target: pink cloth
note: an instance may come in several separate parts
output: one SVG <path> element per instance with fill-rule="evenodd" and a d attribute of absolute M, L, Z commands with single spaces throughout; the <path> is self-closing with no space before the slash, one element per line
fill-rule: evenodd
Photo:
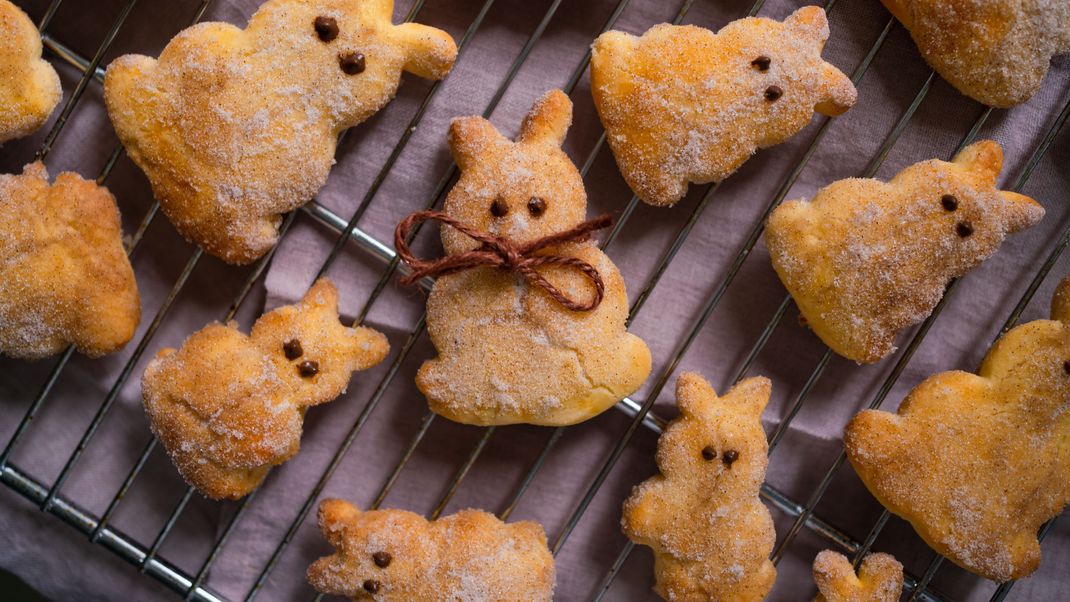
<path fill-rule="evenodd" d="M 824 121 L 819 118 L 784 145 L 760 152 L 721 186 L 631 328 L 650 345 L 656 367 L 637 399 L 644 400 L 767 205 Z M 1068 220 L 1070 134 L 1059 134 L 1023 190 L 1049 210 L 1041 225 L 1009 239 L 996 256 L 966 277 L 886 400 L 890 411 L 919 380 L 939 370 L 974 368 Z M 207 579 L 208 586 L 232 599 L 243 597 L 401 348 L 423 306 L 422 294 L 390 285 L 372 308 L 366 323 L 387 333 L 394 351 L 381 366 L 355 376 L 346 396 L 308 414 L 302 452 L 270 477 L 245 514 Z M 450 117 L 481 113 L 550 1 L 497 0 L 361 221 L 359 227 L 387 244 L 400 217 L 424 206 L 450 160 L 444 136 Z M 197 265 L 62 492 L 96 515 L 102 512 L 149 438 L 137 384 L 148 357 L 225 313 L 248 271 L 206 257 Z M 0 519 L 5 534 L 0 563 L 55 599 L 147 599 L 163 596 L 163 588 L 5 488 L 0 488 Z M 834 179 L 860 175 L 930 74 L 905 31 L 895 26 L 859 86 L 859 102 L 835 122 L 787 197 L 808 197 Z M 804 503 L 840 449 L 840 434 L 847 419 L 871 400 L 896 360 L 861 367 L 834 356 L 770 462 L 769 483 Z M 412 381 L 416 369 L 434 350 L 422 336 L 323 491 L 368 506 L 416 432 L 428 409 Z M 785 295 L 760 242 L 676 369 L 701 371 L 722 392 Z M 620 504 L 631 487 L 654 472 L 655 434 L 639 430 L 558 557 L 558 599 L 590 598 L 625 541 L 618 527 Z M 108 358 L 72 360 L 13 456 L 14 464 L 51 484 L 137 343 Z M 630 419 L 611 411 L 565 432 L 510 520 L 538 519 L 553 541 Z M 534 99 L 550 88 L 563 85 L 615 6 L 614 0 L 563 3 L 491 117 L 495 124 L 512 135 Z M 407 75 L 396 101 L 347 136 L 320 201 L 347 220 L 351 215 L 431 84 Z M 550 435 L 548 428 L 499 427 L 445 512 L 471 506 L 500 511 Z M 938 78 L 877 174 L 884 179 L 916 160 L 948 156 L 983 110 Z M 430 513 L 483 430 L 436 419 L 384 505 Z M 1001 142 L 1007 157 L 1002 184 L 1010 186 L 1070 95 L 1070 57 L 1060 57 L 1036 97 L 1014 110 L 993 112 L 979 134 Z M 246 328 L 261 309 L 297 299 L 318 270 L 336 234 L 301 213 L 266 275 L 240 309 L 239 320 Z M 694 187 L 687 199 L 671 210 L 639 206 L 609 251 L 635 297 L 707 187 Z M 749 373 L 772 377 L 775 395 L 763 417 L 770 432 L 799 392 L 826 348 L 797 322 L 793 305 Z M 95 177 L 116 143 L 96 83 L 91 83 L 46 162 L 53 175 L 65 169 Z M 120 507 L 112 523 L 147 546 L 186 487 L 165 456 L 157 450 Z M 145 331 L 193 251 L 159 215 L 133 259 L 145 307 L 138 339 Z M 848 73 L 855 69 L 890 17 L 876 0 L 840 0 L 830 15 L 832 34 L 824 56 Z M 136 7 L 104 60 L 132 51 L 153 55 L 193 16 L 197 1 L 143 2 Z M 196 572 L 234 507 L 194 497 L 160 554 L 187 572 Z M 329 550 L 309 516 L 285 552 L 260 597 L 265 600 L 307 599 L 313 594 L 303 578 L 308 562 Z M 861 541 L 881 511 L 846 465 L 817 509 L 817 514 Z M 91 57 L 123 2 L 63 3 L 47 32 Z M 0 360 L 0 441 L 5 443 L 54 363 Z M 1056 599 L 1067 584 L 1063 568 L 1070 559 L 1070 523 L 1059 521 L 1043 544 L 1044 559 L 1036 575 L 1014 587 L 1011 600 Z M 384 266 L 352 243 L 330 270 L 350 317 L 362 307 Z M 813 593 L 809 565 L 817 551 L 834 545 L 804 529 L 783 558 L 772 600 L 798 600 Z M 153 201 L 145 177 L 123 156 L 109 180 L 131 233 Z M 586 180 L 591 214 L 620 211 L 631 195 L 604 149 Z M 565 149 L 581 165 L 601 133 L 585 77 L 572 95 L 577 110 Z M 902 520 L 892 518 L 873 548 L 893 553 L 917 576 L 933 556 Z M 636 549 L 606 599 L 653 599 L 650 551 Z M 417 18 L 460 37 L 480 8 L 478 0 L 431 0 Z M 933 583 L 954 599 L 986 600 L 996 586 L 945 562 Z M 616 27 L 637 33 L 675 16 L 679 2 L 631 0 Z M 694 3 L 684 22 L 715 28 L 747 13 L 751 0 Z M 41 145 L 46 129 L 0 149 L 0 171 L 18 172 Z M 1022 320 L 1045 317 L 1052 288 L 1070 269 L 1070 257 L 1062 257 L 1027 309 Z M 219 0 L 205 17 L 244 24 L 257 2 Z M 783 19 L 799 2 L 768 0 L 760 15 Z M 47 52 L 59 69 L 68 96 L 77 84 L 78 73 Z M 655 407 L 659 416 L 673 416 L 672 380 Z M 436 228 L 427 228 L 416 248 L 437 249 Z M 44 13 L 44 0 L 20 1 L 36 20 Z M 792 519 L 774 508 L 777 531 L 783 536 Z M 400 19 L 410 7 L 404 0 L 394 10 Z"/>

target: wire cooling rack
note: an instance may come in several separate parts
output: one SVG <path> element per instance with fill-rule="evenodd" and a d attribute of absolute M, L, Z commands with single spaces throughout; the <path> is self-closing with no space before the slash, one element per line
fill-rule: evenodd
<path fill-rule="evenodd" d="M 205 578 L 257 492 L 239 502 L 197 571 L 184 571 L 159 554 L 195 491 L 187 487 L 154 538 L 142 542 L 111 526 L 111 519 L 133 483 L 140 478 L 157 441 L 153 438 L 133 461 L 133 466 L 103 513 L 93 514 L 63 493 L 63 487 L 166 316 L 203 256 L 197 249 L 184 266 L 121 370 L 64 467 L 52 482 L 42 482 L 12 462 L 12 456 L 70 363 L 71 348 L 60 356 L 0 454 L 0 481 L 21 495 L 187 599 L 213 601 L 227 599 L 205 586 Z M 781 202 L 819 148 L 833 120 L 823 119 L 799 160 L 793 164 L 721 279 L 691 323 L 644 400 L 623 399 L 616 407 L 631 419 L 573 507 L 563 528 L 549 540 L 555 556 L 563 547 L 612 470 L 640 428 L 660 432 L 666 421 L 650 411 L 681 359 L 739 274 L 741 267 L 761 235 L 766 216 Z M 358 225 L 441 88 L 441 81 L 431 85 L 353 214 L 346 219 L 314 200 L 299 210 L 337 232 L 334 245 L 318 270 L 322 276 L 350 243 L 383 262 L 385 269 L 355 320 L 361 323 L 393 277 L 404 270 L 391 246 L 361 229 Z M 888 512 L 881 513 L 863 539 L 855 539 L 814 512 L 845 460 L 842 450 L 807 497 L 799 502 L 766 483 L 760 496 L 774 510 L 792 519 L 790 529 L 779 534 L 771 560 L 778 562 L 803 528 L 810 530 L 851 556 L 857 566 L 889 521 Z M 341 462 L 425 329 L 424 315 L 420 316 L 292 522 L 279 529 L 277 546 L 244 597 L 247 601 L 259 593 Z M 47 50 L 83 73 L 37 153 L 45 159 L 87 89 L 103 81 L 102 61 L 138 0 L 126 0 L 91 59 L 80 55 L 49 34 L 47 29 L 62 1 L 53 0 L 39 23 Z M 629 323 L 638 315 L 720 186 L 712 184 L 705 191 L 648 278 L 630 308 Z M 939 305 L 896 355 L 893 366 L 870 403 L 871 409 L 881 406 L 957 287 L 952 281 Z M 552 0 L 486 105 L 484 116 L 492 114 L 563 2 Z M 874 176 L 927 95 L 935 77 L 931 72 L 859 177 Z M 833 352 L 826 349 L 768 440 L 771 455 L 828 367 Z M 1070 240 L 1070 225 L 1061 234 L 1001 328 L 1000 334 L 1014 326 Z M 1048 118 L 1045 135 L 1030 153 L 1010 190 L 1021 190 L 1063 126 L 1070 111 L 1070 102 Z M 509 518 L 567 428 L 555 428 L 498 515 Z M 744 377 L 791 307 L 791 298 L 785 296 L 736 371 L 733 383 Z M 466 477 L 496 429 L 486 428 L 459 468 L 430 517 L 439 517 Z M 408 444 L 404 454 L 380 488 L 372 506 L 377 508 L 389 493 L 436 418 L 428 412 Z M 939 600 L 948 599 L 929 585 L 944 561 L 937 555 L 921 574 L 907 574 L 906 591 L 910 599 Z M 233 318 L 262 276 L 275 250 L 248 269 L 238 293 L 222 317 Z M 858 84 L 896 24 L 890 17 L 850 76 Z M 594 599 L 601 600 L 610 589 L 634 546 L 628 542 L 606 571 Z M 484 0 L 458 43 L 462 55 L 496 0 Z M 152 205 L 126 243 L 130 253 L 139 247 L 150 224 L 157 219 L 158 206 Z M 612 246 L 640 202 L 633 195 L 601 246 Z M 458 173 L 452 163 L 440 177 L 426 208 L 437 206 Z M 563 90 L 571 94 L 585 72 L 590 58 L 589 51 L 579 59 Z M 962 137 L 958 149 L 973 141 L 994 110 L 986 108 Z M 585 178 L 605 145 L 604 131 L 580 167 Z M 106 183 L 123 151 L 116 145 L 96 179 Z M 612 29 L 630 0 L 618 0 L 602 30 Z M 682 22 L 692 7 L 693 0 L 683 0 L 673 21 Z M 990 600 L 1004 600 L 1014 583 L 997 586 Z M 201 0 L 190 21 L 199 22 L 212 0 Z M 426 2 L 416 0 L 404 20 L 416 19 Z M 284 236 L 300 212 L 293 212 L 281 223 Z M 828 0 L 823 7 L 831 13 L 839 3 L 859 0 Z M 756 0 L 747 14 L 757 15 L 765 0 Z M 1042 539 L 1052 523 L 1040 531 Z"/>

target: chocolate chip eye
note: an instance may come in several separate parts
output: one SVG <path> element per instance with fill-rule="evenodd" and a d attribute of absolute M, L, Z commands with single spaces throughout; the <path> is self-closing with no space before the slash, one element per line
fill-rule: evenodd
<path fill-rule="evenodd" d="M 326 16 L 318 16 L 314 21 L 314 29 L 321 41 L 329 43 L 337 37 L 339 30 L 336 20 L 334 18 Z"/>
<path fill-rule="evenodd" d="M 535 217 L 540 217 L 546 210 L 546 201 L 539 197 L 532 197 L 528 202 L 527 207 L 530 214 Z"/>
<path fill-rule="evenodd" d="M 960 221 L 956 226 L 956 231 L 959 236 L 963 238 L 967 238 L 973 234 L 974 230 L 970 222 L 966 221 Z"/>
<path fill-rule="evenodd" d="M 956 210 L 958 206 L 958 201 L 956 197 L 950 194 L 946 194 L 941 197 L 941 203 L 944 209 L 950 212 Z"/>
<path fill-rule="evenodd" d="M 353 52 L 339 56 L 340 67 L 345 74 L 352 75 L 362 73 L 366 66 L 364 54 L 357 52 Z"/>
<path fill-rule="evenodd" d="M 1064 371 L 1068 374 L 1070 374 L 1070 360 L 1066 360 L 1063 364 Z"/>
<path fill-rule="evenodd" d="M 390 553 L 383 551 L 377 552 L 372 555 L 373 560 L 376 565 L 381 568 L 386 568 L 390 564 L 392 560 L 392 556 Z"/>
<path fill-rule="evenodd" d="M 764 98 L 768 101 L 772 102 L 778 100 L 783 94 L 783 90 L 779 86 L 773 85 L 767 88 L 764 93 Z"/>
<path fill-rule="evenodd" d="M 301 377 L 309 378 L 316 375 L 319 370 L 318 362 L 310 360 L 302 361 L 298 366 L 298 371 Z"/>
<path fill-rule="evenodd" d="M 505 201 L 499 198 L 490 205 L 490 212 L 494 217 L 499 218 L 503 217 L 508 214 L 509 208 Z"/>
<path fill-rule="evenodd" d="M 381 586 L 379 582 L 375 580 L 370 579 L 363 582 L 362 586 L 364 590 L 368 592 L 373 594 L 378 592 Z"/>
<path fill-rule="evenodd" d="M 728 450 L 723 453 L 722 457 L 722 461 L 727 468 L 730 468 L 733 463 L 738 460 L 739 454 L 736 450 Z"/>
<path fill-rule="evenodd" d="M 710 461 L 716 458 L 716 450 L 711 446 L 705 446 L 701 451 L 701 455 L 704 460 Z"/>
<path fill-rule="evenodd" d="M 768 70 L 771 64 L 771 60 L 770 57 L 763 55 L 756 57 L 750 64 L 753 67 L 763 72 Z"/>
<path fill-rule="evenodd" d="M 295 339 L 290 340 L 285 342 L 283 346 L 284 355 L 289 360 L 297 359 L 303 355 L 303 349 L 299 340 Z"/>

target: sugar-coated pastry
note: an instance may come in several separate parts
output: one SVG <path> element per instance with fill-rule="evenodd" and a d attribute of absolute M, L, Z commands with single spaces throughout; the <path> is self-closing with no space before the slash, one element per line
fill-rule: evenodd
<path fill-rule="evenodd" d="M 57 105 L 62 95 L 60 80 L 52 66 L 42 58 L 42 44 L 39 32 L 27 15 L 19 8 L 7 0 L 0 0 L 0 144 L 29 134 L 41 127 Z"/>
<path fill-rule="evenodd" d="M 591 90 L 610 146 L 625 180 L 640 199 L 657 206 L 672 206 L 686 195 L 688 183 L 718 182 L 728 177 L 758 149 L 776 145 L 793 136 L 810 122 L 814 112 L 837 116 L 853 106 L 857 92 L 847 76 L 821 58 L 822 48 L 830 33 L 824 11 L 817 7 L 803 7 L 783 21 L 751 17 L 732 22 L 716 33 L 696 26 L 657 24 L 640 37 L 617 31 L 604 32 L 592 45 Z"/>
<path fill-rule="evenodd" d="M 889 554 L 875 553 L 867 555 L 863 560 L 857 574 L 848 559 L 840 553 L 824 550 L 817 555 L 813 564 L 813 578 L 820 592 L 813 602 L 899 602 L 903 587 L 903 565 Z"/>
<path fill-rule="evenodd" d="M 107 189 L 70 172 L 61 173 L 51 185 L 42 162 L 27 165 L 21 175 L 0 174 L 0 355 L 33 360 L 53 355 L 72 345 L 85 356 L 96 357 L 119 350 L 131 339 L 140 319 L 140 300 L 134 275 L 123 246 L 120 215 L 114 198 Z"/>
<path fill-rule="evenodd" d="M 338 499 L 326 499 L 319 504 L 319 527 L 336 552 L 314 562 L 308 569 L 308 581 L 319 592 L 347 597 L 353 600 L 375 600 L 381 602 L 535 602 L 552 600 L 555 582 L 555 567 L 543 529 L 537 522 L 525 521 L 507 524 L 488 513 L 476 510 L 466 510 L 432 521 L 409 511 L 391 509 L 362 512 L 352 504 Z"/>
<path fill-rule="evenodd" d="M 981 141 L 964 148 L 951 162 L 932 159 L 905 168 L 888 182 L 854 178 L 837 181 L 820 190 L 812 201 L 788 201 L 777 208 L 769 218 L 765 239 L 775 270 L 794 299 L 808 325 L 834 352 L 860 363 L 873 363 L 892 353 L 897 333 L 927 318 L 941 298 L 949 280 L 963 275 L 993 255 L 1007 235 L 1037 224 L 1045 210 L 1029 197 L 995 188 L 1002 163 L 1002 152 L 997 142 Z"/>
<path fill-rule="evenodd" d="M 756 601 L 764 599 L 773 585 L 777 571 L 768 558 L 776 539 L 770 511 L 759 501 L 758 493 L 766 474 L 768 445 L 759 419 L 771 395 L 771 382 L 760 376 L 742 381 L 721 398 L 698 373 L 683 373 L 677 381 L 676 394 L 680 415 L 671 422 L 659 439 L 656 460 L 660 473 L 635 487 L 623 507 L 622 529 L 630 540 L 654 549 L 657 594 L 667 600 Z"/>
<path fill-rule="evenodd" d="M 1070 52 L 1070 3 L 1065 0 L 882 0 L 883 4 L 909 30 L 923 57 L 930 66 L 962 93 L 982 103 L 996 107 L 1007 108 L 1026 101 L 1038 91 L 1047 72 L 1052 56 Z"/>
<path fill-rule="evenodd" d="M 162 349 L 147 367 L 142 378 L 143 402 L 154 434 L 160 439 L 184 479 L 206 496 L 217 499 L 239 499 L 258 487 L 271 467 L 283 463 L 298 452 L 306 408 L 331 401 L 345 391 L 353 371 L 368 369 L 381 361 L 389 350 L 384 335 L 367 327 L 347 328 L 340 323 L 337 311 L 338 295 L 331 281 L 323 277 L 298 304 L 280 307 L 258 318 L 248 337 L 239 331 L 236 324 L 212 323 L 189 337 L 179 349 Z"/>
<path fill-rule="evenodd" d="M 588 420 L 638 389 L 651 370 L 650 352 L 643 341 L 625 330 L 628 305 L 623 279 L 613 262 L 591 241 L 561 243 L 539 253 L 579 258 L 596 269 L 604 283 L 604 298 L 593 311 L 569 310 L 544 290 L 506 271 L 491 267 L 477 267 L 438 278 L 428 300 L 427 328 L 439 356 L 420 367 L 416 381 L 433 411 L 461 423 L 484 425 L 519 423 L 566 425 Z M 521 244 L 572 228 L 586 219 L 586 195 L 580 173 L 560 147 L 571 121 L 572 103 L 560 90 L 553 90 L 537 101 L 523 123 L 517 142 L 505 138 L 485 119 L 474 117 L 457 118 L 450 127 L 449 143 L 462 175 L 445 200 L 445 213 L 471 227 Z M 559 289 L 582 299 L 590 298 L 593 287 L 582 272 L 555 264 L 536 269 Z M 442 239 L 447 256 L 475 249 L 480 244 L 450 226 L 443 226 Z"/>
<path fill-rule="evenodd" d="M 391 24 L 393 0 L 269 0 L 258 9 L 244 30 L 225 23 L 201 23 L 179 33 L 156 59 L 138 55 L 121 56 L 109 65 L 105 82 L 105 98 L 111 120 L 130 157 L 147 175 L 163 211 L 183 235 L 226 262 L 243 264 L 262 256 L 277 240 L 281 215 L 310 200 L 324 184 L 334 160 L 338 133 L 367 119 L 393 98 L 403 70 L 430 79 L 442 79 L 451 69 L 458 49 L 447 33 L 417 23 Z"/>
<path fill-rule="evenodd" d="M 1061 282 L 1052 304 L 1051 319 L 1033 321 L 1010 330 L 989 350 L 977 374 L 959 371 L 935 374 L 914 388 L 894 414 L 870 409 L 855 416 L 845 431 L 845 444 L 849 460 L 869 490 L 891 512 L 907 520 L 930 546 L 963 568 L 998 582 L 1031 575 L 1041 561 L 1037 532 L 1043 523 L 1060 514 L 1070 499 L 1070 357 L 1070 278 Z"/>

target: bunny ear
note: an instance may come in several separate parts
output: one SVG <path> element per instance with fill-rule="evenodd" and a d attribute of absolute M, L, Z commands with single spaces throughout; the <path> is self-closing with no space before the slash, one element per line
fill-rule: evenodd
<path fill-rule="evenodd" d="M 966 147 L 953 158 L 952 162 L 980 177 L 987 184 L 995 186 L 997 179 L 1002 167 L 1003 157 L 1002 150 L 998 143 L 990 140 L 982 140 Z"/>
<path fill-rule="evenodd" d="M 509 142 L 489 121 L 483 118 L 474 116 L 467 116 L 454 119 L 451 123 L 448 134 L 448 143 L 455 161 L 462 170 L 478 162 L 480 158 L 487 152 L 489 147 Z"/>
<path fill-rule="evenodd" d="M 1030 197 L 1014 192 L 1000 190 L 999 195 L 1005 203 L 1002 212 L 1007 231 L 1013 233 L 1032 226 L 1039 222 L 1045 213 L 1043 206 Z"/>
<path fill-rule="evenodd" d="M 337 312 L 338 304 L 338 295 L 337 290 L 332 281 L 328 277 L 323 277 L 316 281 L 301 300 L 301 305 L 316 307 L 326 307 L 333 311 Z"/>
<path fill-rule="evenodd" d="M 819 51 L 823 46 L 830 34 L 827 18 L 824 10 L 816 6 L 806 6 L 797 10 L 784 20 L 784 24 L 802 38 L 810 41 L 816 45 Z"/>
<path fill-rule="evenodd" d="M 572 112 L 573 106 L 569 97 L 560 90 L 552 89 L 535 102 L 522 124 L 519 141 L 528 143 L 539 142 L 551 144 L 556 147 L 562 144 L 572 120 Z"/>
<path fill-rule="evenodd" d="M 696 372 L 684 372 L 679 376 L 676 386 L 677 407 L 683 415 L 697 415 L 701 413 L 702 406 L 718 398 L 717 394 L 709 382 Z"/>
<path fill-rule="evenodd" d="M 1070 323 L 1070 276 L 1067 276 L 1060 282 L 1055 291 L 1051 305 L 1051 318 L 1065 323 Z"/>
<path fill-rule="evenodd" d="M 450 72 L 456 59 L 458 51 L 454 40 L 444 31 L 424 25 L 410 22 L 393 27 L 393 34 L 407 49 L 406 63 L 402 66 L 405 71 L 426 79 L 439 80 L 443 78 Z"/>
<path fill-rule="evenodd" d="M 814 107 L 818 113 L 828 116 L 836 116 L 842 114 L 852 107 L 857 99 L 857 91 L 853 83 L 848 76 L 829 63 L 824 63 L 822 71 L 822 88 L 823 99 Z"/>
<path fill-rule="evenodd" d="M 332 546 L 336 548 L 341 548 L 347 527 L 353 526 L 361 512 L 356 506 L 342 499 L 329 498 L 323 500 L 318 509 L 318 522 L 322 532 Z"/>
<path fill-rule="evenodd" d="M 753 377 L 742 381 L 735 385 L 723 398 L 726 402 L 742 405 L 749 409 L 752 415 L 760 417 L 770 398 L 772 385 L 770 379 L 763 377 Z"/>

